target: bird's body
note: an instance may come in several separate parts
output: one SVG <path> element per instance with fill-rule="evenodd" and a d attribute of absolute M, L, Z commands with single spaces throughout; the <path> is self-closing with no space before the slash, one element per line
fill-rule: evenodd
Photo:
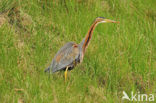
<path fill-rule="evenodd" d="M 84 40 L 81 40 L 83 41 L 79 44 L 77 44 L 73 42 L 69 42 L 64 45 L 57 53 L 53 59 L 51 65 L 44 71 L 50 71 L 50 68 L 54 68 L 52 70 L 53 73 L 58 71 L 61 70 L 65 70 L 68 65 L 69 69 L 67 70 L 72 70 L 76 65 L 77 64 L 81 62 L 82 62 L 83 55 L 82 54 L 82 45 L 84 42 Z M 67 54 L 64 54 L 65 53 Z"/>
<path fill-rule="evenodd" d="M 75 64 L 79 62 L 80 62 L 80 54 L 79 56 L 80 52 L 80 47 L 76 44 L 73 42 L 69 42 L 67 43 L 58 51 L 56 55 L 52 61 L 52 63 L 49 68 L 50 71 L 50 68 L 53 68 L 52 72 L 54 72 L 65 69 L 68 65 L 71 69 L 75 66 L 74 63 L 75 61 Z M 66 52 L 66 54 L 63 53 Z"/>
<path fill-rule="evenodd" d="M 57 53 L 53 59 L 51 64 L 46 70 L 45 68 L 45 72 L 49 71 L 50 72 L 52 71 L 53 73 L 61 70 L 66 70 L 66 71 L 65 75 L 67 72 L 67 70 L 73 69 L 75 65 L 81 62 L 82 62 L 84 55 L 84 54 L 89 43 L 92 37 L 93 33 L 94 30 L 97 25 L 97 24 L 105 22 L 109 22 L 116 23 L 118 22 L 114 21 L 100 17 L 98 17 L 98 19 L 97 17 L 91 26 L 87 34 L 83 40 L 82 40 L 80 44 L 77 44 L 73 42 L 69 42 L 64 45 Z"/>

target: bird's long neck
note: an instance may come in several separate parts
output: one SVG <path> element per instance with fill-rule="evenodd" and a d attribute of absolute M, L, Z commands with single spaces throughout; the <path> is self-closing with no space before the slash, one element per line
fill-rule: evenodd
<path fill-rule="evenodd" d="M 85 37 L 83 41 L 81 42 L 82 44 L 82 49 L 83 53 L 84 53 L 92 37 L 93 33 L 93 32 L 98 22 L 99 21 L 94 21 L 94 23 L 93 23 L 88 31 L 88 32 Z"/>

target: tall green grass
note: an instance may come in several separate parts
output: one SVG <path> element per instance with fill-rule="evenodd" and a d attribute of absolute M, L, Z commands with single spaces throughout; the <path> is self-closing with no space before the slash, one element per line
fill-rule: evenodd
<path fill-rule="evenodd" d="M 154 0 L 143 1 L 139 0 L 66 0 L 58 0 L 54 1 L 46 0 L 2 0 L 0 3 L 0 12 L 4 12 L 0 16 L 5 17 L 5 23 L 0 26 L 0 102 L 7 103 L 23 101 L 27 103 L 47 103 L 51 102 L 58 103 L 80 103 L 78 102 L 87 103 L 112 103 L 129 102 L 127 101 L 122 101 L 123 91 L 126 91 L 129 95 L 132 91 L 136 92 L 139 91 L 143 93 L 156 95 L 156 29 L 156 1 Z M 120 21 L 120 24 L 99 24 L 95 30 L 90 44 L 87 49 L 83 62 L 75 67 L 74 70 L 68 72 L 68 81 L 64 84 L 64 72 L 60 72 L 51 75 L 44 73 L 44 69 L 50 65 L 52 59 L 58 50 L 68 41 L 74 41 L 78 43 L 83 39 L 95 18 L 99 16 L 114 20 Z M 18 8 L 13 10 L 12 8 Z M 17 9 L 18 13 L 15 12 Z"/>

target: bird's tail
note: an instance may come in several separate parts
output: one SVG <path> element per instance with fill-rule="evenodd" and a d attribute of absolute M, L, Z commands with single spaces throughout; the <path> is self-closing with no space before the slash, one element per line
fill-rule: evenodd
<path fill-rule="evenodd" d="M 45 69 L 44 72 L 50 72 L 50 67 L 49 67 Z"/>

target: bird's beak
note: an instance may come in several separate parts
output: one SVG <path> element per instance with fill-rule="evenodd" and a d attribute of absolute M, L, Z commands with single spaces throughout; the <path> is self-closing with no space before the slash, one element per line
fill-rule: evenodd
<path fill-rule="evenodd" d="M 118 23 L 120 22 L 108 19 L 104 19 L 105 22 L 112 23 Z"/>

